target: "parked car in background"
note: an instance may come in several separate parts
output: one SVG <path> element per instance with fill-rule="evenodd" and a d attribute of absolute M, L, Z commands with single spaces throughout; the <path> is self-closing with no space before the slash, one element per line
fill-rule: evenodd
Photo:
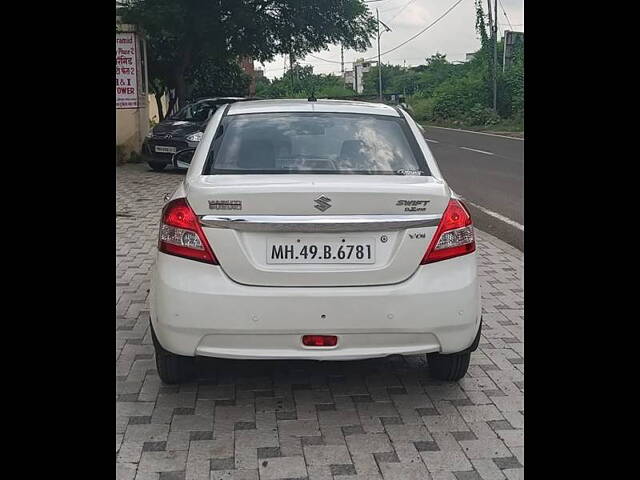
<path fill-rule="evenodd" d="M 478 347 L 481 328 L 481 310 L 474 230 L 469 211 L 446 183 L 415 121 L 401 108 L 371 103 L 324 100 L 268 100 L 236 103 L 218 111 L 210 121 L 196 150 L 181 152 L 190 170 L 164 207 L 160 222 L 158 250 L 152 276 L 150 303 L 151 330 L 159 376 L 166 383 L 182 382 L 194 375 L 194 358 L 352 360 L 400 354 L 426 354 L 432 377 L 455 382 L 467 373 L 471 352 Z"/>
<path fill-rule="evenodd" d="M 247 97 L 213 97 L 199 100 L 187 105 L 175 114 L 165 119 L 150 130 L 143 143 L 142 150 L 142 156 L 153 170 L 160 171 L 170 164 L 175 153 L 183 149 L 196 147 L 201 138 L 205 127 L 210 118 L 220 106 L 225 104 L 252 99 Z"/>

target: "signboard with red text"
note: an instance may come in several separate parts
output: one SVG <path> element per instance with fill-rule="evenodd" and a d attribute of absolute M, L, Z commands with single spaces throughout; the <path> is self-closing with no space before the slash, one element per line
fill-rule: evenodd
<path fill-rule="evenodd" d="M 134 32 L 125 32 L 121 33 L 116 33 L 116 109 L 138 108 L 137 59 L 136 36 Z"/>

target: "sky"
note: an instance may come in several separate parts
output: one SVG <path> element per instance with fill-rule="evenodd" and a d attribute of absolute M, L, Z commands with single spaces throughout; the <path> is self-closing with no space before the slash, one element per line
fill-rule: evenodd
<path fill-rule="evenodd" d="M 382 63 L 412 66 L 424 63 L 424 59 L 436 53 L 446 54 L 448 61 L 464 61 L 466 54 L 478 50 L 480 42 L 475 31 L 475 0 L 463 0 L 459 4 L 437 23 L 412 41 L 392 52 L 382 56 Z M 380 20 L 390 27 L 392 31 L 381 34 L 381 53 L 391 49 L 417 33 L 435 20 L 453 5 L 458 0 L 365 0 L 374 17 L 378 8 L 380 15 Z M 505 30 L 524 31 L 524 0 L 498 0 L 498 25 L 500 38 Z M 340 46 L 331 46 L 326 50 L 317 52 L 297 61 L 304 65 L 312 65 L 316 74 L 340 73 Z M 267 77 L 271 79 L 282 76 L 286 59 L 280 56 L 263 65 L 256 62 L 255 67 L 264 70 Z M 377 43 L 374 36 L 371 47 L 366 52 L 344 51 L 345 70 L 352 70 L 352 62 L 358 58 L 377 57 Z M 339 63 L 333 63 L 314 58 L 313 56 Z M 485 11 L 487 2 L 483 0 Z"/>

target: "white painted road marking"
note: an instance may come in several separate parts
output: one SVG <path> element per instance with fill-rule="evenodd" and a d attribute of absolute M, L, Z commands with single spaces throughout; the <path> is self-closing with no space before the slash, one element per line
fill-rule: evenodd
<path fill-rule="evenodd" d="M 514 140 L 523 141 L 526 139 L 522 138 L 504 135 L 495 134 L 483 132 L 473 131 L 461 129 L 451 128 L 445 127 L 431 126 L 429 125 L 425 128 L 436 128 L 450 130 L 459 131 L 469 133 L 491 136 L 509 139 Z"/>
<path fill-rule="evenodd" d="M 438 141 L 426 138 L 426 141 L 428 142 L 437 143 L 441 143 Z"/>
<path fill-rule="evenodd" d="M 463 198 L 463 201 L 468 204 L 491 216 L 500 220 L 524 232 L 524 226 L 513 220 L 498 213 L 494 212 L 479 205 L 473 203 L 468 200 Z"/>
<path fill-rule="evenodd" d="M 495 155 L 494 153 L 481 150 L 467 147 L 461 147 L 459 148 L 467 150 L 490 155 Z"/>

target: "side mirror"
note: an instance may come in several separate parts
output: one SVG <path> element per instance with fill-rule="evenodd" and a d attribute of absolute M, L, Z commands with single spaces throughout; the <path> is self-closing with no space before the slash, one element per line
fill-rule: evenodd
<path fill-rule="evenodd" d="M 188 149 L 182 150 L 174 154 L 172 158 L 172 163 L 174 167 L 182 169 L 188 169 L 192 160 L 193 156 L 195 152 L 195 148 Z"/>

